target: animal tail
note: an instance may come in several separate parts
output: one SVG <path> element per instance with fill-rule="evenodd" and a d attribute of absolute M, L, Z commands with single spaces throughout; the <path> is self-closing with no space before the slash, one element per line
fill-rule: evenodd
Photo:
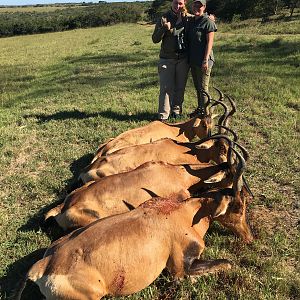
<path fill-rule="evenodd" d="M 96 152 L 95 156 L 92 161 L 91 163 L 93 163 L 97 158 L 102 156 L 104 151 L 105 146 L 111 141 L 115 138 L 111 138 L 104 143 L 99 146 Z"/>
<path fill-rule="evenodd" d="M 16 300 L 20 300 L 22 295 L 23 291 L 25 288 L 27 281 L 28 279 L 26 274 L 26 277 L 20 282 L 18 287 L 16 287 L 17 291 L 15 295 L 12 296 L 12 299 Z"/>
<path fill-rule="evenodd" d="M 16 300 L 20 300 L 24 289 L 25 289 L 27 281 L 30 280 L 34 282 L 35 282 L 43 276 L 50 259 L 50 256 L 48 256 L 38 261 L 30 268 L 25 277 L 20 284 L 17 292 L 14 296 L 13 299 Z"/>
<path fill-rule="evenodd" d="M 61 213 L 61 211 L 63 207 L 64 203 L 62 203 L 57 206 L 48 211 L 45 215 L 45 221 L 51 217 L 54 217 Z"/>

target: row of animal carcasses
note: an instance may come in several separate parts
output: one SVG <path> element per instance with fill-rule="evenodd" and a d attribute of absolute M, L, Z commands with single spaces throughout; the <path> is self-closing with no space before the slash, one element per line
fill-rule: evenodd
<path fill-rule="evenodd" d="M 246 220 L 246 201 L 252 197 L 243 175 L 248 155 L 246 149 L 237 143 L 237 136 L 228 126 L 229 120 L 236 110 L 235 104 L 230 97 L 225 96 L 231 106 L 230 112 L 222 93 L 218 90 L 220 96 L 218 100 L 209 99 L 205 116 L 197 116 L 184 122 L 173 124 L 168 124 L 156 121 L 142 127 L 127 131 L 100 146 L 91 164 L 81 173 L 80 178 L 85 184 L 68 195 L 63 203 L 46 213 L 46 219 L 53 218 L 65 230 L 79 229 L 53 243 L 46 252 L 44 258 L 35 264 L 28 273 L 28 278 L 36 282 L 47 299 L 99 299 L 105 295 L 127 295 L 138 291 L 149 285 L 166 266 L 175 277 L 203 274 L 231 268 L 231 264 L 226 260 L 203 261 L 199 258 L 204 249 L 204 235 L 213 219 L 218 221 L 238 235 L 246 242 L 251 242 L 253 238 L 250 228 Z M 211 136 L 214 116 L 213 109 L 216 105 L 224 107 L 224 111 L 216 125 L 218 133 Z M 191 142 L 196 136 L 202 140 Z M 232 134 L 233 138 L 228 137 L 228 133 Z"/>

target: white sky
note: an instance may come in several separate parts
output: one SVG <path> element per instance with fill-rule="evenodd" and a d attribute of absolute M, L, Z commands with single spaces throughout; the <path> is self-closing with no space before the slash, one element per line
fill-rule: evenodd
<path fill-rule="evenodd" d="M 89 2 L 93 2 L 97 3 L 100 1 L 98 0 L 0 0 L 0 5 L 26 5 L 45 4 L 64 3 L 79 3 L 84 2 L 88 3 Z M 106 2 L 132 2 L 135 0 L 106 0 Z M 142 1 L 144 0 L 140 0 Z"/>

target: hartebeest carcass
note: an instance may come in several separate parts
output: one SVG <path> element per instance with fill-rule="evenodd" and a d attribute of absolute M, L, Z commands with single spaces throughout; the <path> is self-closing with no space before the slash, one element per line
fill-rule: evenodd
<path fill-rule="evenodd" d="M 131 171 L 108 176 L 87 184 L 69 194 L 63 203 L 52 209 L 45 216 L 46 221 L 50 217 L 54 217 L 57 223 L 64 229 L 74 228 L 84 226 L 100 218 L 128 211 L 129 208 L 136 207 L 156 194 L 164 197 L 176 192 L 189 189 L 192 193 L 204 188 L 213 182 L 215 187 L 227 187 L 232 185 L 232 178 L 236 171 L 235 164 L 230 158 L 230 163 L 226 162 L 218 165 L 207 163 L 177 166 L 161 162 L 147 162 L 136 169 Z M 228 157 L 232 156 L 230 151 L 228 151 Z"/>
<path fill-rule="evenodd" d="M 217 165 L 206 163 L 191 165 L 176 166 L 162 162 L 148 162 L 131 171 L 108 176 L 87 184 L 70 193 L 66 198 L 64 202 L 51 210 L 46 214 L 45 218 L 54 217 L 56 221 L 64 230 L 84 226 L 100 218 L 128 211 L 129 207 L 136 207 L 140 204 L 149 199 L 154 195 L 166 197 L 181 190 L 186 190 L 195 185 L 199 188 L 205 186 L 205 181 L 209 179 L 219 181 L 221 186 L 230 184 L 231 181 L 230 170 L 228 163 L 224 163 Z"/>
<path fill-rule="evenodd" d="M 55 242 L 46 252 L 43 259 L 34 264 L 29 271 L 26 278 L 36 283 L 47 300 L 53 299 L 68 300 L 97 300 L 106 295 L 118 296 L 131 294 L 139 291 L 151 284 L 166 267 L 175 278 L 180 278 L 186 275 L 197 276 L 212 272 L 229 269 L 231 265 L 229 261 L 221 259 L 210 261 L 200 260 L 200 256 L 205 247 L 204 236 L 212 221 L 216 220 L 243 238 L 245 242 L 251 242 L 253 237 L 245 216 L 246 200 L 249 195 L 242 185 L 240 172 L 232 188 L 208 193 L 199 198 L 191 198 L 182 202 L 182 196 L 174 196 L 166 199 L 158 198 L 153 198 L 131 211 L 97 221 L 84 228 L 79 229 Z M 18 300 L 26 283 L 25 280 L 19 294 Z"/>
<path fill-rule="evenodd" d="M 101 156 L 107 155 L 118 150 L 129 146 L 148 143 L 164 138 L 170 138 L 177 141 L 182 142 L 192 141 L 194 137 L 203 138 L 209 136 L 213 126 L 213 121 L 214 116 L 212 112 L 215 105 L 220 104 L 224 109 L 224 114 L 220 117 L 219 124 L 223 122 L 227 118 L 228 112 L 228 108 L 225 104 L 221 102 L 221 93 L 219 100 L 212 100 L 209 96 L 209 104 L 213 103 L 207 108 L 207 112 L 206 116 L 202 117 L 197 116 L 187 121 L 173 124 L 169 124 L 158 121 L 152 122 L 142 127 L 137 128 L 124 132 L 118 136 L 99 146 L 96 154 L 92 162 Z"/>
<path fill-rule="evenodd" d="M 85 183 L 92 180 L 96 180 L 103 177 L 128 171 L 132 170 L 146 162 L 151 161 L 162 161 L 167 163 L 176 165 L 191 164 L 196 164 L 213 161 L 217 163 L 221 163 L 227 161 L 227 152 L 228 148 L 232 142 L 226 135 L 217 135 L 192 143 L 187 142 L 183 143 L 169 139 L 164 139 L 151 143 L 132 146 L 121 149 L 107 156 L 100 157 L 91 164 L 81 173 L 79 178 Z M 201 144 L 211 139 L 215 142 L 208 144 L 206 143 L 205 148 L 201 148 Z"/>

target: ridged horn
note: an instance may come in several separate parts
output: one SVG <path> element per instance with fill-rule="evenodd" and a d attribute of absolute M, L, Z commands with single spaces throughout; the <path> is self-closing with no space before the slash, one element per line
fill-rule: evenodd
<path fill-rule="evenodd" d="M 246 180 L 245 176 L 243 174 L 242 178 L 243 178 L 244 185 L 246 189 L 251 196 L 253 199 L 254 197 L 254 195 L 251 190 L 249 186 L 247 181 Z"/>
<path fill-rule="evenodd" d="M 209 137 L 204 138 L 194 144 L 198 145 L 201 144 L 209 140 L 214 139 L 219 139 L 223 138 L 226 139 L 229 145 L 229 147 L 233 147 L 236 146 L 242 151 L 244 160 L 247 161 L 248 161 L 249 157 L 249 154 L 247 150 L 243 146 L 236 142 L 231 140 L 227 135 L 221 134 L 216 134 Z M 233 164 L 233 163 L 234 162 L 230 163 Z M 229 160 L 229 157 L 228 158 Z"/>
<path fill-rule="evenodd" d="M 221 105 L 224 109 L 224 113 L 223 114 L 219 119 L 218 124 L 221 125 L 225 125 L 222 123 L 226 120 L 228 113 L 228 107 L 224 102 L 217 100 L 211 100 L 214 102 L 209 108 L 209 114 L 212 115 L 213 111 L 213 107 L 217 105 Z"/>
<path fill-rule="evenodd" d="M 242 190 L 243 184 L 243 175 L 246 165 L 245 161 L 241 154 L 233 148 L 230 148 L 231 151 L 236 155 L 238 162 L 238 164 L 236 168 L 236 171 L 233 177 L 233 189 L 234 193 L 240 192 Z M 232 153 L 231 154 L 232 156 Z"/>
<path fill-rule="evenodd" d="M 206 95 L 208 100 L 205 106 L 205 115 L 208 115 L 209 114 L 209 110 L 208 108 L 211 102 L 211 96 L 206 91 L 202 90 L 199 92 L 202 93 Z"/>
<path fill-rule="evenodd" d="M 219 94 L 219 98 L 218 101 L 223 101 L 224 100 L 224 96 L 223 92 L 218 89 L 219 88 L 213 87 L 218 93 Z"/>
<path fill-rule="evenodd" d="M 242 151 L 244 160 L 247 161 L 248 161 L 249 157 L 249 154 L 247 150 L 242 146 L 238 143 L 236 142 L 234 142 L 234 146 L 235 145 Z"/>
<path fill-rule="evenodd" d="M 195 145 L 198 145 L 203 143 L 212 139 L 219 139 L 223 138 L 227 140 L 229 145 L 233 147 L 233 141 L 226 135 L 218 134 L 216 134 L 209 137 L 206 137 L 196 142 Z"/>
<path fill-rule="evenodd" d="M 228 114 L 225 120 L 224 121 L 223 125 L 226 126 L 228 126 L 229 118 L 230 117 L 236 112 L 236 106 L 235 102 L 231 97 L 226 94 L 225 95 L 226 99 L 228 99 L 228 102 L 229 100 L 231 106 L 231 110 Z"/>
<path fill-rule="evenodd" d="M 217 124 L 215 126 L 219 127 L 219 131 L 218 134 L 227 134 L 227 131 L 231 133 L 233 136 L 233 141 L 236 142 L 237 142 L 238 138 L 237 134 L 231 129 L 229 127 Z M 222 128 L 226 130 L 226 132 L 222 133 L 221 131 L 221 127 Z"/>

